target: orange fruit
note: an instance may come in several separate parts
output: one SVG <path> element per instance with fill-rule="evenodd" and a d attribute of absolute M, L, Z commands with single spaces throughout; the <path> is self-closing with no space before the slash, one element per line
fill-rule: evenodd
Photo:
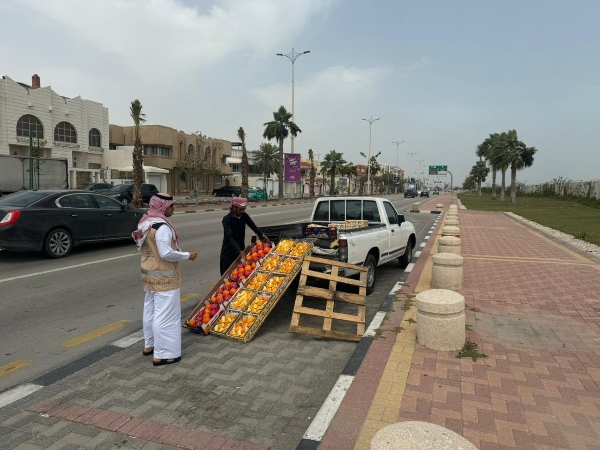
<path fill-rule="evenodd" d="M 211 297 L 210 302 L 212 303 L 216 303 L 217 301 L 217 297 Z M 205 314 L 209 311 L 205 310 Z"/>
<path fill-rule="evenodd" d="M 254 261 L 251 266 L 253 269 L 256 268 L 256 264 Z"/>
<path fill-rule="evenodd" d="M 263 243 L 261 241 L 257 241 L 256 246 L 260 248 L 261 247 L 263 247 Z"/>
<path fill-rule="evenodd" d="M 229 290 L 230 294 L 230 295 L 234 295 L 237 291 L 237 289 L 236 288 L 232 288 Z"/>
<path fill-rule="evenodd" d="M 235 269 L 232 271 L 232 275 L 238 275 L 238 273 L 239 273 L 237 269 Z"/>
<path fill-rule="evenodd" d="M 252 258 L 257 258 L 258 255 L 257 252 L 253 252 L 252 254 Z"/>
<path fill-rule="evenodd" d="M 225 284 L 226 288 L 227 287 L 231 286 L 231 282 L 230 281 L 226 281 Z"/>
<path fill-rule="evenodd" d="M 225 289 L 222 294 L 223 297 L 227 295 L 230 295 L 230 291 L 227 289 Z"/>
<path fill-rule="evenodd" d="M 193 327 L 197 326 L 196 325 L 196 320 L 193 318 L 188 320 L 188 324 Z"/>
<path fill-rule="evenodd" d="M 245 259 L 248 261 L 251 261 L 252 257 L 249 255 L 247 255 Z"/>

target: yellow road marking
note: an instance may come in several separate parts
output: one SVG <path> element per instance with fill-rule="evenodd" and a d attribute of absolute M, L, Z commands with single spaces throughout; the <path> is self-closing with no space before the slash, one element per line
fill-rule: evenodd
<path fill-rule="evenodd" d="M 122 320 L 98 329 L 67 341 L 61 344 L 63 347 L 70 348 L 75 347 L 91 340 L 102 336 L 123 327 L 131 321 Z"/>
<path fill-rule="evenodd" d="M 13 362 L 0 367 L 0 378 L 10 374 L 11 373 L 15 371 L 23 368 L 30 365 L 33 362 L 30 360 L 18 360 L 20 361 L 15 361 Z"/>
<path fill-rule="evenodd" d="M 187 294 L 182 297 L 181 298 L 181 303 L 184 303 L 194 298 L 196 298 L 200 295 L 196 293 L 190 293 L 188 294 Z"/>

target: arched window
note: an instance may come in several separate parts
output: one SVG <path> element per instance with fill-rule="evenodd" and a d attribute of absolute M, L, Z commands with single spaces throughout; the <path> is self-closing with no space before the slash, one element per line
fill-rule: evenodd
<path fill-rule="evenodd" d="M 68 143 L 77 143 L 77 137 L 75 129 L 69 122 L 64 121 L 57 124 L 54 131 L 54 141 Z"/>
<path fill-rule="evenodd" d="M 101 136 L 99 130 L 95 128 L 91 128 L 89 132 L 89 146 L 94 147 L 101 147 Z"/>
<path fill-rule="evenodd" d="M 43 128 L 41 122 L 35 116 L 27 114 L 21 117 L 18 121 L 16 130 L 17 136 L 22 137 L 28 137 L 31 129 L 33 139 L 34 138 L 38 138 L 43 139 Z"/>
<path fill-rule="evenodd" d="M 194 147 L 191 143 L 188 147 L 188 155 L 192 156 L 194 153 Z"/>

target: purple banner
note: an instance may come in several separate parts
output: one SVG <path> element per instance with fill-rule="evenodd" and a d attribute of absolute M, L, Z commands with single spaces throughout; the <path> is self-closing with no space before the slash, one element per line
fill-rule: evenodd
<path fill-rule="evenodd" d="M 284 182 L 301 182 L 301 153 L 285 153 L 284 156 Z"/>

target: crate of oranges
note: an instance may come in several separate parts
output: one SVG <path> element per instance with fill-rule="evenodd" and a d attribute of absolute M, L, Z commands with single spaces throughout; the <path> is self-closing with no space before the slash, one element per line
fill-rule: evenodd
<path fill-rule="evenodd" d="M 276 303 L 274 300 L 275 299 L 272 295 L 264 293 L 258 293 L 246 309 L 247 313 L 257 315 L 261 320 L 269 312 L 272 306 Z"/>
<path fill-rule="evenodd" d="M 286 255 L 294 245 L 295 241 L 291 239 L 282 239 L 277 245 L 273 251 L 275 254 L 282 255 Z"/>
<path fill-rule="evenodd" d="M 235 322 L 229 328 L 226 335 L 227 339 L 245 343 L 251 340 L 254 335 L 260 326 L 260 320 L 256 315 L 250 314 L 240 314 Z"/>
<path fill-rule="evenodd" d="M 277 298 L 285 286 L 286 281 L 289 277 L 282 275 L 272 274 L 268 279 L 262 288 L 262 291 L 267 293 L 274 294 Z"/>
<path fill-rule="evenodd" d="M 222 336 L 226 336 L 228 331 L 236 320 L 241 316 L 241 312 L 237 311 L 228 311 L 220 317 L 214 324 L 211 328 L 211 333 Z"/>
<path fill-rule="evenodd" d="M 269 273 L 260 271 L 257 271 L 245 282 L 244 287 L 247 289 L 257 291 L 262 287 L 265 282 L 269 277 Z"/>
<path fill-rule="evenodd" d="M 301 267 L 302 263 L 302 259 L 300 258 L 287 256 L 283 258 L 280 264 L 275 271 L 282 274 L 289 275 L 293 278 L 293 277 L 298 271 Z"/>
<path fill-rule="evenodd" d="M 268 272 L 274 272 L 276 268 L 280 265 L 282 258 L 283 257 L 275 254 L 271 254 L 266 258 L 263 261 L 261 265 L 261 270 Z"/>
<path fill-rule="evenodd" d="M 312 250 L 313 244 L 305 241 L 297 241 L 288 252 L 288 256 L 301 257 L 305 256 L 307 254 Z"/>
<path fill-rule="evenodd" d="M 245 288 L 241 288 L 233 298 L 229 304 L 228 307 L 229 310 L 239 310 L 241 311 L 245 309 L 254 298 L 257 292 L 249 290 Z"/>

